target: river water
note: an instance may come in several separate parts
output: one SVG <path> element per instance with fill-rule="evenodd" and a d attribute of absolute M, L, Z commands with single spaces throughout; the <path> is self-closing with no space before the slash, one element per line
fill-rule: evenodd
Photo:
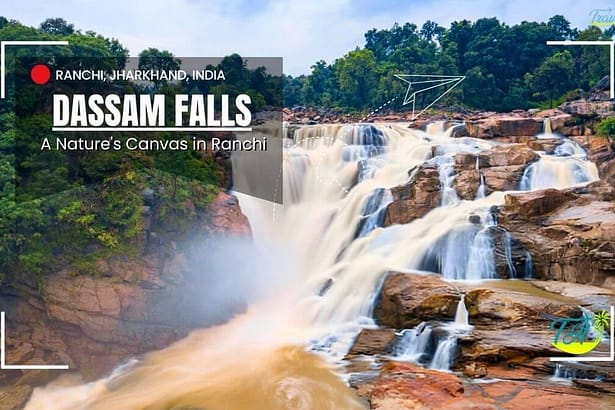
<path fill-rule="evenodd" d="M 68 375 L 49 385 L 35 390 L 26 408 L 30 410 L 128 409 L 351 409 L 364 407 L 344 380 L 341 362 L 361 328 L 376 326 L 372 317 L 373 304 L 385 273 L 391 270 L 425 270 L 427 261 L 436 259 L 441 273 L 446 279 L 473 280 L 495 277 L 493 245 L 487 231 L 495 223 L 490 208 L 503 203 L 505 192 L 497 192 L 468 201 L 458 199 L 452 184 L 454 180 L 453 156 L 458 152 L 475 153 L 491 149 L 495 143 L 469 138 L 451 138 L 439 123 L 428 127 L 426 132 L 409 129 L 402 125 L 324 125 L 299 128 L 285 144 L 283 189 L 285 202 L 282 206 L 240 195 L 240 203 L 253 228 L 256 248 L 283 262 L 284 268 L 272 275 L 266 275 L 267 296 L 250 304 L 247 312 L 220 326 L 196 331 L 164 350 L 153 352 L 118 369 L 109 377 L 90 383 L 82 383 Z M 423 217 L 408 224 L 381 228 L 386 206 L 392 199 L 389 189 L 408 181 L 416 168 L 427 161 L 439 170 L 443 198 L 441 205 Z M 596 166 L 585 159 L 575 144 L 551 155 L 541 153 L 540 161 L 530 166 L 519 189 L 572 186 L 597 179 Z M 254 272 L 263 268 L 254 260 Z"/>

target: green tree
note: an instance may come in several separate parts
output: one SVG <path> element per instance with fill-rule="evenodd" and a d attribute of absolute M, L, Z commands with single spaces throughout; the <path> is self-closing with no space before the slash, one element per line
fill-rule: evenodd
<path fill-rule="evenodd" d="M 335 62 L 334 69 L 339 84 L 341 96 L 346 106 L 362 109 L 367 107 L 372 102 L 372 98 L 375 94 L 375 89 L 378 79 L 378 66 L 373 52 L 368 49 L 361 49 L 357 48 Z"/>
<path fill-rule="evenodd" d="M 49 18 L 40 24 L 40 29 L 43 33 L 47 33 L 47 34 L 64 36 L 72 34 L 75 32 L 73 24 L 70 24 L 61 18 Z"/>
<path fill-rule="evenodd" d="M 534 98 L 545 99 L 549 102 L 549 107 L 552 108 L 554 99 L 560 96 L 573 87 L 574 87 L 573 74 L 574 76 L 574 62 L 571 53 L 567 50 L 559 52 L 548 58 L 539 66 L 533 74 L 527 74 L 525 80 L 528 87 Z"/>
<path fill-rule="evenodd" d="M 572 29 L 570 23 L 564 16 L 560 15 L 556 15 L 551 17 L 548 21 L 547 25 L 551 32 L 554 37 L 553 40 L 566 40 L 575 38 L 578 34 L 575 29 Z"/>
<path fill-rule="evenodd" d="M 142 70 L 149 70 L 170 71 L 179 70 L 181 64 L 181 60 L 175 57 L 171 52 L 164 50 L 160 50 L 156 48 L 149 48 L 140 52 L 138 57 L 139 59 L 138 67 Z M 167 84 L 165 80 L 157 80 L 153 82 L 158 87 L 163 84 Z"/>
<path fill-rule="evenodd" d="M 324 60 L 317 61 L 311 68 L 313 72 L 306 78 L 303 84 L 302 95 L 303 101 L 308 105 L 314 105 L 331 106 L 334 98 L 335 91 L 337 87 L 335 74 L 332 66 L 327 64 Z"/>
<path fill-rule="evenodd" d="M 445 32 L 445 29 L 436 23 L 432 21 L 428 20 L 423 25 L 420 31 L 420 34 L 423 39 L 429 41 L 435 40 L 439 40 L 440 36 Z"/>

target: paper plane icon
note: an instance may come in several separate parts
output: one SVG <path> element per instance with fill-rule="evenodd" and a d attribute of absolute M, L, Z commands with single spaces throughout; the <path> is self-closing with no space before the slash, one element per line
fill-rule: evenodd
<path fill-rule="evenodd" d="M 412 104 L 412 120 L 414 120 L 452 90 L 464 80 L 465 76 L 434 75 L 412 74 L 397 74 L 395 77 L 407 83 L 408 87 L 403 101 L 403 105 Z M 421 93 L 438 88 L 442 87 L 437 97 L 426 106 L 417 114 L 415 114 L 416 102 L 416 96 Z"/>

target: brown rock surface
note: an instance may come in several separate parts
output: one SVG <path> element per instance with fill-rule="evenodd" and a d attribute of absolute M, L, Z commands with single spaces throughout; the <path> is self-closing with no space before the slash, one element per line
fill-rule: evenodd
<path fill-rule="evenodd" d="M 33 390 L 31 386 L 25 385 L 17 385 L 19 386 L 4 387 L 0 387 L 0 408 L 4 410 L 17 410 L 22 409 L 25 405 L 29 397 Z"/>
<path fill-rule="evenodd" d="M 567 102 L 560 105 L 559 109 L 570 115 L 577 117 L 587 117 L 592 118 L 598 116 L 605 116 L 613 112 L 613 103 L 610 101 L 590 101 L 583 99 Z"/>
<path fill-rule="evenodd" d="M 433 209 L 439 206 L 441 199 L 439 173 L 436 167 L 431 165 L 422 165 L 416 172 L 410 171 L 411 177 L 407 184 L 390 189 L 394 200 L 388 207 L 385 217 L 384 226 L 396 224 L 405 224 L 423 216 Z"/>
<path fill-rule="evenodd" d="M 483 384 L 474 384 L 453 374 L 426 369 L 408 363 L 390 362 L 385 365 L 374 379 L 354 385 L 359 396 L 367 400 L 371 409 L 384 410 L 402 410 L 409 409 L 418 410 L 453 409 L 457 410 L 470 409 L 482 410 L 519 409 L 545 410 L 550 409 L 587 409 L 606 410 L 615 407 L 615 397 L 602 395 L 577 387 L 551 383 L 547 380 L 501 380 Z"/>
<path fill-rule="evenodd" d="M 432 274 L 428 275 L 416 274 L 390 273 L 385 280 L 381 290 L 380 301 L 375 311 L 375 315 L 381 324 L 393 328 L 401 329 L 414 327 L 423 321 L 454 318 L 460 296 L 456 288 L 441 279 L 440 275 Z"/>
<path fill-rule="evenodd" d="M 204 298 L 207 281 L 203 280 L 202 273 L 190 268 L 187 263 L 187 255 L 173 242 L 164 242 L 160 237 L 154 252 L 139 256 L 131 254 L 119 254 L 97 260 L 95 265 L 102 275 L 92 276 L 84 275 L 74 276 L 74 270 L 70 267 L 46 277 L 38 283 L 18 283 L 15 288 L 1 289 L 0 304 L 7 313 L 7 364 L 65 364 L 88 380 L 103 376 L 125 359 L 155 349 L 159 349 L 188 334 L 192 329 L 221 322 L 244 307 L 236 303 L 232 306 L 208 306 Z M 225 234 L 249 236 L 250 227 L 235 198 L 222 192 L 202 217 L 199 229 L 204 238 Z M 45 384 L 61 373 L 50 371 L 28 371 L 13 370 L 0 372 L 0 385 L 18 384 L 27 387 Z"/>
<path fill-rule="evenodd" d="M 494 191 L 505 191 L 517 189 L 526 167 L 539 158 L 537 154 L 525 144 L 508 144 L 510 145 L 497 146 L 490 150 L 480 152 L 478 155 L 467 153 L 460 153 L 455 156 L 455 170 L 456 174 L 453 186 L 461 198 L 473 201 L 480 185 L 482 174 L 486 187 L 486 193 L 488 194 Z M 478 160 L 479 169 L 475 169 Z"/>
<path fill-rule="evenodd" d="M 577 283 L 600 284 L 615 273 L 615 205 L 612 201 L 600 200 L 610 196 L 608 189 L 603 190 L 603 183 L 597 183 L 588 188 L 562 191 L 552 189 L 532 192 L 511 194 L 507 195 L 505 204 L 500 210 L 500 224 L 532 254 L 535 274 L 537 278 L 563 280 Z"/>
<path fill-rule="evenodd" d="M 562 191 L 555 189 L 546 189 L 532 192 L 514 193 L 508 194 L 505 199 L 504 212 L 515 215 L 516 217 L 528 220 L 534 217 L 544 215 L 556 209 L 569 200 L 575 197 L 574 194 L 568 191 Z"/>
<path fill-rule="evenodd" d="M 496 115 L 496 116 L 473 120 L 466 120 L 465 124 L 469 137 L 489 139 L 496 137 L 521 136 L 533 136 L 543 132 L 543 123 L 542 119 L 505 115 Z"/>
<path fill-rule="evenodd" d="M 397 337 L 394 329 L 363 329 L 357 337 L 352 347 L 348 353 L 347 358 L 358 355 L 385 355 L 391 353 L 397 341 Z"/>

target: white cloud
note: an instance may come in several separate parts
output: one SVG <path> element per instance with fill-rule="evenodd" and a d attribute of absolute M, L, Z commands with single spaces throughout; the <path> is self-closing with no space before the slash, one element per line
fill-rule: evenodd
<path fill-rule="evenodd" d="M 349 0 L 330 0 L 325 3 L 302 0 L 270 0 L 266 2 L 239 0 L 181 0 L 172 2 L 167 0 L 70 0 L 59 2 L 44 0 L 0 0 L 1 14 L 29 25 L 37 25 L 47 17 L 62 17 L 82 30 L 93 30 L 107 36 L 117 38 L 130 49 L 132 56 L 147 47 L 168 49 L 178 56 L 218 56 L 237 52 L 246 56 L 284 56 L 285 73 L 296 74 L 309 72 L 309 67 L 317 60 L 323 59 L 329 62 L 364 43 L 363 33 L 374 27 L 387 29 L 395 22 L 413 22 L 418 25 L 429 19 L 446 26 L 455 20 L 494 16 L 510 24 L 526 20 L 544 20 L 555 14 L 564 14 L 575 26 L 584 27 L 589 23 L 589 10 L 606 6 L 598 2 L 581 2 L 570 0 L 546 1 L 520 0 L 516 1 L 456 0 L 394 2 L 363 0 L 358 4 Z"/>

